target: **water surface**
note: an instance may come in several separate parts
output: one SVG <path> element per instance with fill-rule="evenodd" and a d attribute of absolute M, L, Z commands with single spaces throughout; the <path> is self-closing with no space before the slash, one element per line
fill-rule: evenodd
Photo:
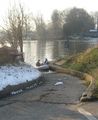
<path fill-rule="evenodd" d="M 30 64 L 35 65 L 36 61 L 39 59 L 43 62 L 45 58 L 48 58 L 48 60 L 53 60 L 59 57 L 62 57 L 66 55 L 71 55 L 84 51 L 88 48 L 90 48 L 96 46 L 98 43 L 98 38 L 89 38 L 84 40 L 79 39 L 75 39 L 67 41 L 68 40 L 45 40 L 47 41 L 40 40 L 24 41 L 24 52 L 25 62 L 29 63 Z"/>

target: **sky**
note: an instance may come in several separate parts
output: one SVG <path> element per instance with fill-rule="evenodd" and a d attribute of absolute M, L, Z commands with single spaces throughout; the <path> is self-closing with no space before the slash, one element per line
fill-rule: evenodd
<path fill-rule="evenodd" d="M 89 12 L 94 11 L 92 12 L 97 11 L 98 11 L 98 0 L 1 0 L 0 5 L 0 18 L 3 18 L 6 14 L 9 7 L 15 2 L 16 4 L 21 1 L 21 2 L 24 6 L 26 9 L 27 10 L 32 13 L 34 14 L 32 15 L 37 15 L 39 13 L 43 14 L 43 16 L 45 19 L 46 20 L 50 19 L 50 17 L 52 13 L 52 12 L 54 9 L 63 10 L 65 9 L 74 7 L 83 8 Z"/>

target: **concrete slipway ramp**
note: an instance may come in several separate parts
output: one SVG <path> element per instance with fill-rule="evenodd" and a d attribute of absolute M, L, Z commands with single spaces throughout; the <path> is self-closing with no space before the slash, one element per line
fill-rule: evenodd
<path fill-rule="evenodd" d="M 79 113 L 78 112 L 75 107 L 70 107 L 70 103 L 72 105 L 76 105 L 79 101 L 79 99 L 82 93 L 85 89 L 86 88 L 83 84 L 83 81 L 82 81 L 75 77 L 69 75 L 58 73 L 50 73 L 46 74 L 46 72 L 44 75 L 45 83 L 40 86 L 30 90 L 28 90 L 22 93 L 8 98 L 2 99 L 0 101 L 0 120 L 41 120 L 87 120 L 84 116 Z"/>

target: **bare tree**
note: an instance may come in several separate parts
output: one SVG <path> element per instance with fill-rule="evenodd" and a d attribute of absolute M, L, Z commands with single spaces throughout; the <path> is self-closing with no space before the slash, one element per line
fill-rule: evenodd
<path fill-rule="evenodd" d="M 46 26 L 42 15 L 40 13 L 38 16 L 34 18 L 34 22 L 36 27 L 37 34 L 39 38 L 40 39 L 41 39 L 45 40 L 46 38 Z"/>
<path fill-rule="evenodd" d="M 51 16 L 52 23 L 51 26 L 50 31 L 54 32 L 53 33 L 53 37 L 54 39 L 58 39 L 62 37 L 62 31 L 63 33 L 62 29 L 63 23 L 61 12 L 62 11 L 54 10 Z"/>
<path fill-rule="evenodd" d="M 17 9 L 15 6 L 11 9 L 8 11 L 8 14 L 6 22 L 6 28 L 4 28 L 6 32 L 7 40 L 11 45 L 13 48 L 18 49 L 18 46 L 21 53 L 22 52 L 23 54 L 23 33 L 27 31 L 27 21 L 28 17 L 25 13 L 23 8 L 20 3 Z M 22 58 L 23 60 L 23 56 L 22 54 Z"/>
<path fill-rule="evenodd" d="M 45 55 L 46 42 L 47 34 L 46 26 L 43 18 L 41 14 L 36 17 L 34 19 L 35 24 L 38 38 L 37 49 L 37 53 L 38 59 L 44 60 L 43 59 Z"/>

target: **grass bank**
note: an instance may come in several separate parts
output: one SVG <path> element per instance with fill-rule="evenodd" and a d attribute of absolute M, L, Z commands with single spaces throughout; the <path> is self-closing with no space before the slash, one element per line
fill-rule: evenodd
<path fill-rule="evenodd" d="M 94 95 L 98 97 L 98 47 L 90 49 L 88 49 L 88 50 L 84 52 L 71 57 L 67 59 L 65 57 L 65 61 L 61 66 L 65 68 L 68 68 L 82 72 L 83 72 L 87 73 L 91 75 L 95 78 L 96 82 L 96 88 L 94 94 Z"/>

